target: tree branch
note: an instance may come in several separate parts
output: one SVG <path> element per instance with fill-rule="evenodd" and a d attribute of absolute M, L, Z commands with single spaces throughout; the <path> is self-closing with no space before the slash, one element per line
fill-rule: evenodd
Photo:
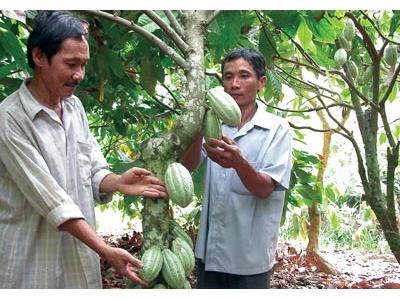
<path fill-rule="evenodd" d="M 173 14 L 170 10 L 164 10 L 164 13 L 168 19 L 172 27 L 178 33 L 183 40 L 185 35 L 183 29 Z"/>
<path fill-rule="evenodd" d="M 205 26 L 208 27 L 216 18 L 221 12 L 220 10 L 214 10 L 216 11 L 211 11 L 207 16 L 206 23 L 205 21 Z"/>
<path fill-rule="evenodd" d="M 384 104 L 387 100 L 395 84 L 400 72 L 400 65 L 399 63 L 394 73 L 393 74 L 392 78 L 384 95 L 380 101 L 380 105 Z"/>
<path fill-rule="evenodd" d="M 153 11 L 149 10 L 143 10 L 143 12 L 161 28 L 174 42 L 183 53 L 185 54 L 187 53 L 189 48 L 185 41 L 183 41 L 181 37 L 163 20 Z"/>
<path fill-rule="evenodd" d="M 116 23 L 126 27 L 141 35 L 149 40 L 156 46 L 158 47 L 175 61 L 182 69 L 187 70 L 189 66 L 185 59 L 176 52 L 173 48 L 169 46 L 163 41 L 151 33 L 141 27 L 130 21 L 103 11 L 87 10 L 82 12 L 92 15 L 100 17 Z"/>
<path fill-rule="evenodd" d="M 363 11 L 360 11 L 363 16 L 368 20 L 377 32 L 382 39 L 390 43 L 397 44 L 395 45 L 400 45 L 400 42 L 396 42 L 396 41 L 390 39 L 383 34 L 372 19 Z"/>

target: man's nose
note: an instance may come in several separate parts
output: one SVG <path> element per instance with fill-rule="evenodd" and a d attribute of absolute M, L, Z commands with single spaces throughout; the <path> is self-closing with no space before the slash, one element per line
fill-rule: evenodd
<path fill-rule="evenodd" d="M 82 69 L 75 71 L 72 76 L 72 79 L 75 81 L 79 81 L 79 82 L 83 80 L 84 76 L 84 72 L 85 73 L 83 69 Z"/>
<path fill-rule="evenodd" d="M 240 86 L 240 82 L 239 78 L 235 76 L 236 77 L 233 77 L 232 83 L 232 87 L 235 88 L 239 88 Z"/>

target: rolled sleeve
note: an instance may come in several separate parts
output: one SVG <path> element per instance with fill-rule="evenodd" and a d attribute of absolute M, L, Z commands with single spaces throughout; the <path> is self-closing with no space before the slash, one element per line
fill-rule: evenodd
<path fill-rule="evenodd" d="M 85 219 L 80 209 L 77 205 L 73 204 L 64 204 L 66 205 L 61 205 L 51 210 L 49 214 L 46 216 L 46 220 L 55 227 L 58 227 L 65 222 L 71 219 Z"/>
<path fill-rule="evenodd" d="M 97 173 L 96 172 L 92 178 L 92 183 L 93 193 L 94 199 L 100 203 L 107 203 L 111 201 L 113 193 L 101 193 L 100 190 L 100 185 L 102 181 L 107 175 L 112 174 L 111 170 L 105 169 L 100 169 Z"/>

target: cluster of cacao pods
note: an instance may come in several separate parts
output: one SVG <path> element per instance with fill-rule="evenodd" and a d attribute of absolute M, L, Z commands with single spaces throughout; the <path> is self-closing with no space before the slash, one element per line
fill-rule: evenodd
<path fill-rule="evenodd" d="M 235 100 L 227 93 L 226 93 L 222 87 L 216 87 L 209 90 L 207 94 L 208 102 L 207 102 L 209 106 L 207 111 L 206 111 L 203 123 L 203 135 L 207 144 L 209 144 L 211 138 L 217 139 L 221 139 L 222 135 L 221 125 L 221 121 L 231 126 L 239 126 L 241 121 L 241 112 L 239 107 Z"/>
<path fill-rule="evenodd" d="M 341 48 L 340 48 L 335 52 L 334 57 L 335 62 L 339 68 L 340 67 L 347 62 L 347 51 L 350 51 L 352 46 L 352 41 L 355 35 L 355 26 L 352 20 L 350 19 L 346 19 L 346 23 L 342 33 L 342 37 L 339 37 L 339 44 Z M 358 69 L 353 69 L 352 75 L 354 79 L 353 73 L 358 73 Z"/>
<path fill-rule="evenodd" d="M 191 287 L 188 278 L 195 266 L 195 259 L 193 251 L 193 243 L 191 237 L 174 221 L 170 221 L 170 235 L 171 239 L 169 248 L 162 248 L 159 246 L 155 245 L 147 249 L 143 254 L 141 258 L 143 266 L 139 273 L 141 278 L 148 283 L 149 288 L 158 289 L 166 288 L 181 289 L 190 289 Z M 143 288 L 139 285 L 127 282 L 128 287 L 133 288 Z"/>

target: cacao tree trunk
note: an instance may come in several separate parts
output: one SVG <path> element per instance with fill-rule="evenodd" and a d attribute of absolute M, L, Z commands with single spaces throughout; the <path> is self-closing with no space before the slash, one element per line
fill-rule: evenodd
<path fill-rule="evenodd" d="M 170 132 L 164 136 L 152 139 L 145 143 L 142 148 L 142 158 L 151 172 L 163 180 L 166 169 L 169 163 L 175 161 L 179 161 L 180 156 L 188 147 L 201 129 L 205 108 L 204 102 L 205 98 L 204 71 L 204 37 L 205 11 L 183 11 L 185 22 L 183 26 L 185 34 L 185 41 L 190 46 L 185 59 L 189 66 L 186 72 L 187 83 L 185 88 L 186 100 L 183 112 L 175 122 Z M 165 199 L 144 199 L 143 218 L 142 222 L 143 230 L 143 244 L 142 249 L 144 250 L 153 245 L 168 246 L 169 224 L 171 217 L 169 201 Z"/>

